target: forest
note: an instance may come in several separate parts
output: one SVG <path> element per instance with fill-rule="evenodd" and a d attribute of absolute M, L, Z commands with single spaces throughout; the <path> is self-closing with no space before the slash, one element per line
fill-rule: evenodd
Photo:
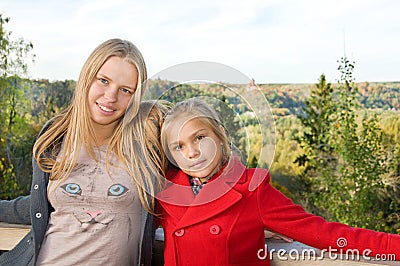
<path fill-rule="evenodd" d="M 309 211 L 322 216 L 331 221 L 336 221 L 355 226 L 394 233 L 400 233 L 400 82 L 356 82 L 352 74 L 355 64 L 345 57 L 339 60 L 337 83 L 329 84 L 324 75 L 317 77 L 315 84 L 230 84 L 218 83 L 180 84 L 173 81 L 157 79 L 147 81 L 147 94 L 145 98 L 166 100 L 172 102 L 198 96 L 217 100 L 212 102 L 225 123 L 233 143 L 242 154 L 249 167 L 264 167 L 270 170 L 273 185 Z M 32 147 L 41 128 L 46 121 L 65 110 L 72 98 L 76 80 L 53 81 L 26 78 L 28 62 L 34 60 L 33 44 L 23 39 L 13 40 L 11 34 L 5 27 L 9 20 L 0 15 L 0 110 L 0 199 L 10 199 L 30 192 Z M 268 102 L 267 113 L 259 115 L 237 95 L 246 95 L 254 100 L 255 106 L 261 106 L 260 95 Z"/>

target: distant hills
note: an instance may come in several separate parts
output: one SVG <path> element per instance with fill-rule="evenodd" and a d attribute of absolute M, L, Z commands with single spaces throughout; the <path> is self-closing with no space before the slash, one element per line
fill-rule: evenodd
<path fill-rule="evenodd" d="M 249 84 L 258 87 L 263 93 L 268 101 L 269 105 L 274 109 L 274 114 L 278 116 L 283 116 L 293 114 L 298 114 L 310 92 L 315 86 L 315 84 L 254 84 Z M 60 110 L 69 104 L 76 82 L 72 80 L 59 81 L 39 80 L 28 80 L 28 94 L 33 103 L 43 104 L 33 113 L 38 113 L 43 108 L 49 108 L 49 102 L 54 106 L 55 110 Z M 400 111 L 400 82 L 362 82 L 354 84 L 359 88 L 358 98 L 362 108 L 370 109 L 391 110 Z M 203 95 L 218 95 L 222 85 L 214 84 L 204 84 L 202 85 L 184 85 L 176 90 L 175 96 L 180 94 L 180 100 L 192 97 L 199 93 Z M 150 98 L 157 98 L 162 92 L 180 84 L 166 80 L 157 79 L 149 81 L 148 86 L 151 92 Z M 238 104 L 237 100 L 233 94 L 231 98 L 228 96 L 227 100 L 232 104 Z M 228 84 L 225 86 L 238 87 L 240 91 L 245 89 L 245 85 L 234 85 Z M 333 88 L 338 84 L 332 84 Z"/>
<path fill-rule="evenodd" d="M 359 91 L 358 98 L 362 108 L 371 109 L 396 110 L 400 110 L 400 82 L 363 82 L 361 83 L 355 83 Z M 294 112 L 298 108 L 304 105 L 304 101 L 309 95 L 310 91 L 314 88 L 315 84 L 259 84 L 258 86 L 264 93 L 271 106 L 281 112 L 281 114 Z M 333 87 L 338 85 L 332 84 Z"/>

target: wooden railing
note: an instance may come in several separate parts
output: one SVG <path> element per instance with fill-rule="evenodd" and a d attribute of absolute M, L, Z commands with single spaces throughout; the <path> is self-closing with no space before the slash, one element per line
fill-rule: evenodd
<path fill-rule="evenodd" d="M 29 231 L 31 226 L 25 225 L 9 224 L 1 222 L 0 223 L 0 250 L 9 250 L 13 248 Z"/>
<path fill-rule="evenodd" d="M 339 254 L 322 253 L 317 249 L 308 246 L 296 241 L 289 243 L 282 240 L 272 239 L 266 239 L 266 246 L 268 247 L 268 251 L 260 251 L 259 255 L 260 259 L 270 257 L 271 259 L 271 266 L 281 266 L 296 265 L 300 266 L 317 265 L 356 266 L 390 265 L 400 265 L 400 261 L 374 261 L 373 259 L 363 258 L 361 253 L 359 257 L 344 256 L 340 258 Z M 10 224 L 0 222 L 0 250 L 11 250 L 29 231 L 31 226 Z M 163 233 L 159 228 L 156 234 L 156 250 L 155 259 L 157 263 L 156 265 L 162 265 Z"/>

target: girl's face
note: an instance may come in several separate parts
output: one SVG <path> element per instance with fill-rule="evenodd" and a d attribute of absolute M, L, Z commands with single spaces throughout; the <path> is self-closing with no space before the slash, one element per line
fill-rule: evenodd
<path fill-rule="evenodd" d="M 117 122 L 124 114 L 127 108 L 129 102 L 137 87 L 138 73 L 135 66 L 119 57 L 113 56 L 108 59 L 99 70 L 90 87 L 88 95 L 88 99 L 90 115 L 94 125 L 95 130 L 103 130 L 106 128 L 114 129 Z"/>
<path fill-rule="evenodd" d="M 166 132 L 166 135 L 168 148 L 173 158 L 181 169 L 190 176 L 202 178 L 209 176 L 216 169 L 221 166 L 222 158 L 222 142 L 210 127 L 204 123 L 198 118 L 180 118 L 178 121 L 171 123 Z"/>

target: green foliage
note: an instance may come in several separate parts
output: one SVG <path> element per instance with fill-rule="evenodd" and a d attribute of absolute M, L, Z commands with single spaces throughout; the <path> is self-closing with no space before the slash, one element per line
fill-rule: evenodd
<path fill-rule="evenodd" d="M 304 114 L 298 115 L 300 121 L 304 128 L 302 139 L 297 139 L 304 151 L 304 153 L 296 158 L 295 163 L 297 163 L 301 166 L 306 166 L 306 171 L 308 172 L 320 165 L 323 167 L 327 167 L 331 164 L 335 164 L 335 158 L 332 156 L 333 150 L 330 144 L 331 137 L 330 132 L 332 122 L 332 116 L 336 111 L 332 96 L 333 90 L 330 83 L 326 83 L 325 75 L 321 75 L 320 80 L 315 89 L 311 91 L 311 94 L 310 98 L 306 100 L 303 109 Z"/>
<path fill-rule="evenodd" d="M 332 171 L 336 166 L 337 160 L 333 153 L 333 149 L 331 145 L 331 134 L 332 116 L 335 112 L 335 108 L 333 100 L 333 89 L 330 83 L 326 82 L 325 75 L 321 75 L 319 83 L 315 84 L 315 89 L 311 90 L 310 96 L 305 102 L 306 105 L 302 108 L 302 112 L 297 116 L 304 130 L 301 136 L 296 136 L 294 139 L 298 142 L 301 147 L 303 152 L 293 162 L 305 168 L 297 177 L 299 185 L 299 198 L 303 199 L 302 204 L 306 206 L 309 210 L 327 217 L 327 213 L 323 211 L 318 201 L 326 189 L 327 183 L 332 177 Z"/>
<path fill-rule="evenodd" d="M 16 143 L 23 143 L 23 141 L 30 132 L 30 127 L 25 122 L 26 115 L 30 112 L 27 110 L 28 102 L 25 96 L 24 82 L 18 76 L 26 74 L 27 68 L 27 64 L 26 60 L 33 59 L 35 55 L 30 55 L 34 45 L 21 38 L 16 40 L 11 39 L 11 32 L 7 31 L 5 27 L 10 18 L 4 18 L 0 13 L 0 104 L 2 107 L 0 110 L 0 132 L 1 136 L 0 147 L 0 157 L 2 160 L 2 171 L 3 185 L 0 189 L 0 194 L 9 193 L 11 188 L 15 187 L 15 170 L 14 165 L 19 158 L 15 158 Z M 30 165 L 29 160 L 27 164 L 22 165 Z"/>
<path fill-rule="evenodd" d="M 300 120 L 304 128 L 304 133 L 302 137 L 297 139 L 305 152 L 297 158 L 296 163 L 307 166 L 298 179 L 303 186 L 298 196 L 307 198 L 306 206 L 312 211 L 329 219 L 360 227 L 365 227 L 377 230 L 387 230 L 393 232 L 400 226 L 400 221 L 395 219 L 395 215 L 399 208 L 398 197 L 393 197 L 399 183 L 393 170 L 395 166 L 386 162 L 390 161 L 388 150 L 383 144 L 383 132 L 379 125 L 377 116 L 365 113 L 360 123 L 357 113 L 359 107 L 357 87 L 353 83 L 353 72 L 354 64 L 346 58 L 342 58 L 339 67 L 341 77 L 335 90 L 331 89 L 330 85 L 325 83 L 325 77 L 321 76 L 320 82 L 312 92 L 304 110 L 306 116 L 301 116 Z M 394 180 L 392 186 L 387 185 L 388 175 Z"/>
<path fill-rule="evenodd" d="M 23 192 L 20 188 L 17 182 L 13 171 L 13 167 L 12 165 L 7 167 L 7 169 L 4 165 L 4 158 L 1 158 L 0 161 L 0 199 L 12 199 L 22 194 Z"/>
<path fill-rule="evenodd" d="M 338 171 L 337 176 L 339 181 L 332 182 L 335 187 L 331 193 L 339 203 L 329 209 L 334 218 L 355 226 L 365 226 L 371 228 L 379 229 L 382 216 L 377 220 L 377 214 L 382 206 L 382 202 L 379 197 L 380 190 L 384 189 L 381 176 L 387 172 L 384 166 L 385 156 L 384 150 L 381 144 L 382 133 L 377 124 L 376 117 L 364 118 L 360 126 L 356 121 L 356 115 L 355 111 L 359 106 L 357 99 L 358 89 L 354 86 L 352 74 L 354 65 L 345 58 L 342 58 L 339 68 L 342 74 L 339 83 L 338 100 L 337 104 L 338 110 L 334 117 L 335 121 L 335 127 L 332 131 L 333 139 L 332 144 L 336 152 L 339 159 Z M 352 213 L 346 217 L 345 213 Z"/>
<path fill-rule="evenodd" d="M 271 166 L 270 171 L 274 177 L 285 176 L 294 176 L 300 174 L 300 173 L 304 167 L 303 166 L 299 166 L 293 163 L 296 159 L 300 155 L 302 151 L 300 146 L 295 140 L 302 131 L 301 125 L 297 119 L 293 116 L 289 116 L 285 117 L 278 117 L 276 120 L 276 134 L 277 138 L 276 143 L 276 147 L 272 165 Z M 293 184 L 287 184 L 289 186 Z"/>
<path fill-rule="evenodd" d="M 31 103 L 30 107 L 31 111 L 32 119 L 34 119 L 38 125 L 43 125 L 47 121 L 67 108 L 68 104 L 71 102 L 76 83 L 75 81 L 71 80 L 49 82 L 48 80 L 34 80 L 29 82 L 29 89 L 27 93 L 27 97 L 29 98 Z"/>

